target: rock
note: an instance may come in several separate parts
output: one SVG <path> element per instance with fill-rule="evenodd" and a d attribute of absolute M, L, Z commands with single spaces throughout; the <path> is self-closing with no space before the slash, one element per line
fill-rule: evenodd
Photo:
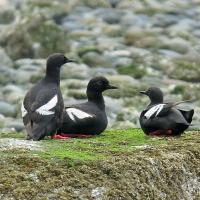
<path fill-rule="evenodd" d="M 139 79 L 146 75 L 147 73 L 146 68 L 145 70 L 144 66 L 140 65 L 136 65 L 132 63 L 128 65 L 124 65 L 124 66 L 122 65 L 117 68 L 119 74 L 123 74 L 131 76 L 135 78 Z"/>
<path fill-rule="evenodd" d="M 9 57 L 5 52 L 2 47 L 1 49 L 0 47 L 0 62 L 1 60 L 0 65 L 1 69 L 3 67 L 9 68 L 13 66 L 13 62 L 12 61 Z"/>
<path fill-rule="evenodd" d="M 0 83 L 1 85 L 5 85 L 11 81 L 15 75 L 15 70 L 7 68 L 2 68 L 4 67 L 1 68 L 0 66 Z"/>
<path fill-rule="evenodd" d="M 110 7 L 110 3 L 106 0 L 95 0 L 97 1 L 89 0 L 82 0 L 82 2 L 84 5 L 89 7 L 92 8 L 105 7 L 106 8 Z"/>
<path fill-rule="evenodd" d="M 10 26 L 4 30 L 1 34 L 0 44 L 4 46 L 7 53 L 12 59 L 16 59 L 24 57 L 35 58 L 47 57 L 51 53 L 62 50 L 63 52 L 67 49 L 65 41 L 65 32 L 57 25 L 52 21 L 47 19 L 39 13 L 33 16 L 29 15 L 25 17 L 18 23 L 13 26 Z M 34 16 L 34 22 L 32 19 Z"/>
<path fill-rule="evenodd" d="M 129 28 L 125 34 L 124 38 L 125 40 L 125 44 L 130 45 L 134 45 L 138 47 L 144 47 L 148 48 L 149 47 L 154 47 L 155 49 L 155 45 L 159 45 L 158 42 L 158 37 L 157 37 L 160 31 L 160 29 L 150 29 L 134 28 Z"/>
<path fill-rule="evenodd" d="M 177 23 L 180 19 L 180 16 L 177 16 L 173 14 L 161 14 L 159 13 L 155 15 L 154 16 L 153 22 L 154 20 L 153 25 L 157 27 L 158 26 L 166 28 L 167 27 Z"/>
<path fill-rule="evenodd" d="M 122 14 L 123 16 L 123 11 L 118 11 L 110 9 L 109 10 L 105 10 L 105 12 L 103 9 L 103 15 L 104 13 L 103 19 L 106 23 L 111 24 L 119 24 L 121 20 Z"/>
<path fill-rule="evenodd" d="M 0 24 L 9 24 L 14 21 L 15 17 L 15 11 L 13 9 L 6 7 L 0 10 Z"/>
<path fill-rule="evenodd" d="M 22 102 L 21 101 L 25 95 L 25 91 L 24 91 L 19 87 L 15 85 L 10 85 L 12 84 L 8 85 L 7 85 L 3 88 L 2 93 L 4 97 L 4 99 L 8 102 L 13 104 L 17 104 L 18 102 Z"/>
<path fill-rule="evenodd" d="M 123 129 L 136 128 L 136 125 L 133 123 L 129 121 L 117 121 L 110 127 L 113 129 Z"/>
<path fill-rule="evenodd" d="M 74 78 L 77 79 L 86 79 L 90 76 L 90 72 L 88 66 L 84 64 L 82 64 L 70 63 L 69 65 L 71 66 L 67 66 L 67 65 L 62 67 L 61 72 L 61 78 L 64 79 Z"/>
<path fill-rule="evenodd" d="M 8 128 L 13 129 L 17 132 L 20 132 L 24 130 L 24 126 L 22 120 L 16 120 L 16 119 L 13 121 L 7 122 L 5 126 L 5 128 Z"/>
<path fill-rule="evenodd" d="M 7 117 L 16 117 L 16 110 L 15 106 L 3 101 L 0 101 L 0 114 L 2 114 Z"/>
<path fill-rule="evenodd" d="M 87 99 L 86 93 L 86 89 L 69 89 L 68 92 L 68 96 L 70 97 L 74 97 L 76 99 Z"/>
<path fill-rule="evenodd" d="M 134 97 L 136 95 L 138 95 L 138 91 L 144 89 L 144 85 L 142 83 L 138 84 L 138 82 L 134 79 L 127 75 L 114 75 L 112 76 L 107 76 L 108 80 L 114 85 L 118 86 L 120 88 L 117 90 L 107 91 L 106 94 L 107 95 L 113 98 L 117 98 Z"/>
<path fill-rule="evenodd" d="M 123 30 L 122 30 L 120 25 L 116 24 L 111 24 L 113 25 L 105 25 L 103 28 L 103 32 L 109 36 L 110 37 L 118 37 L 122 36 L 123 32 Z"/>
<path fill-rule="evenodd" d="M 106 67 L 112 67 L 113 61 L 114 63 L 114 58 L 107 55 L 103 55 L 95 52 L 89 52 L 85 54 L 84 55 L 82 58 L 83 62 L 90 66 L 91 67 L 99 67 L 97 66 Z"/>
<path fill-rule="evenodd" d="M 167 69 L 166 73 L 167 73 L 169 77 L 176 79 L 185 80 L 183 81 L 199 82 L 200 78 L 200 69 L 198 63 L 197 63 L 190 61 L 180 59 L 176 59 L 174 62 L 174 64 Z"/>
<path fill-rule="evenodd" d="M 106 188 L 104 187 L 98 187 L 94 189 L 91 191 L 91 197 L 94 199 L 98 200 L 102 199 L 103 195 L 106 191 Z"/>
<path fill-rule="evenodd" d="M 190 43 L 182 38 L 177 38 L 179 37 L 171 39 L 166 38 L 164 39 L 163 37 L 161 48 L 166 49 L 172 50 L 181 54 L 186 54 L 190 48 L 191 44 L 190 46 Z"/>
<path fill-rule="evenodd" d="M 36 69 L 41 68 L 45 69 L 46 65 L 46 59 L 31 59 L 27 58 L 25 59 L 19 59 L 15 61 L 14 66 L 15 68 L 20 69 L 33 71 L 35 69 L 36 72 Z"/>

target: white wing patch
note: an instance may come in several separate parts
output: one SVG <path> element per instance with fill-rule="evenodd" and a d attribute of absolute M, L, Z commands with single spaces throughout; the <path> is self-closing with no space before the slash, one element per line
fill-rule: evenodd
<path fill-rule="evenodd" d="M 21 109 L 22 117 L 26 117 L 25 116 L 28 112 L 27 111 L 24 107 L 24 105 L 22 101 Z"/>
<path fill-rule="evenodd" d="M 71 120 L 76 121 L 75 117 L 81 119 L 92 117 L 93 116 L 85 112 L 75 108 L 67 108 L 66 111 L 69 116 Z"/>
<path fill-rule="evenodd" d="M 144 116 L 148 119 L 153 115 L 156 113 L 156 115 L 154 116 L 156 116 L 160 113 L 164 106 L 165 105 L 167 104 L 159 104 L 155 106 L 154 106 L 146 112 Z"/>
<path fill-rule="evenodd" d="M 43 115 L 50 115 L 55 113 L 54 111 L 50 111 L 51 109 L 55 107 L 58 101 L 58 98 L 56 94 L 53 98 L 44 105 L 40 107 L 36 110 L 37 113 Z"/>

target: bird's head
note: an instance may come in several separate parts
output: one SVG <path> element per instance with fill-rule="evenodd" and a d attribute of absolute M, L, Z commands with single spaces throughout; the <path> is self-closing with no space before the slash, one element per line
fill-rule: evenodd
<path fill-rule="evenodd" d="M 61 66 L 67 63 L 72 62 L 76 62 L 72 60 L 67 58 L 66 56 L 65 58 L 65 55 L 61 53 L 53 53 L 55 54 L 51 54 L 47 59 L 47 69 L 49 70 L 60 69 Z"/>
<path fill-rule="evenodd" d="M 147 95 L 150 99 L 152 103 L 163 103 L 163 93 L 160 88 L 155 87 L 151 87 L 146 91 L 140 91 L 141 94 Z"/>
<path fill-rule="evenodd" d="M 111 89 L 117 89 L 117 87 L 115 86 L 110 85 L 109 81 L 104 77 L 103 76 L 100 76 L 96 77 L 90 80 L 87 87 L 87 91 L 98 93 L 101 93 L 106 90 Z"/>

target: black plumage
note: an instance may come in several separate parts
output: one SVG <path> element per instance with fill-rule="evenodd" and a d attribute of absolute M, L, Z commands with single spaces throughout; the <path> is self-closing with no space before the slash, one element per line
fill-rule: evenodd
<path fill-rule="evenodd" d="M 84 103 L 68 106 L 65 108 L 63 122 L 62 127 L 58 130 L 58 134 L 70 134 L 91 135 L 95 135 L 99 134 L 105 130 L 108 122 L 105 110 L 105 106 L 104 99 L 102 93 L 104 91 L 110 89 L 114 89 L 118 88 L 110 85 L 108 80 L 104 77 L 99 76 L 101 77 L 96 77 L 90 80 L 87 87 L 87 93 L 88 101 Z"/>
<path fill-rule="evenodd" d="M 48 135 L 55 135 L 56 131 L 62 122 L 64 105 L 62 95 L 60 89 L 60 69 L 63 64 L 73 61 L 68 59 L 61 53 L 56 53 L 49 56 L 47 60 L 46 69 L 46 73 L 45 77 L 29 90 L 24 99 L 22 103 L 22 108 L 21 106 L 23 121 L 26 129 L 27 135 L 27 139 L 38 140 L 42 139 Z"/>
<path fill-rule="evenodd" d="M 190 125 L 192 121 L 193 113 L 194 115 L 194 110 L 185 111 L 180 109 L 177 109 L 175 106 L 179 104 L 184 102 L 184 101 L 176 103 L 164 103 L 163 100 L 163 95 L 162 91 L 158 88 L 154 87 L 150 87 L 147 91 L 143 91 L 139 93 L 144 94 L 149 97 L 151 102 L 150 103 L 142 112 L 140 116 L 140 123 L 141 127 L 145 134 L 150 135 L 155 135 L 174 136 L 179 135 L 185 131 Z"/>

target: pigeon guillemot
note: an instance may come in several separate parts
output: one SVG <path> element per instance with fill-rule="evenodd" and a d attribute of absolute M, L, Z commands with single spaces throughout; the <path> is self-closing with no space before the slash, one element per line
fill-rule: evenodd
<path fill-rule="evenodd" d="M 38 83 L 33 87 L 30 90 L 26 95 L 23 102 L 21 107 L 23 122 L 25 126 L 27 134 L 27 139 L 32 140 L 39 140 L 43 139 L 47 135 L 54 135 L 59 126 L 62 124 L 62 121 L 64 105 L 62 95 L 60 89 L 60 69 L 62 65 L 66 63 L 73 62 L 60 53 L 56 53 L 49 56 L 47 60 L 46 69 L 46 76 Z"/>
<path fill-rule="evenodd" d="M 64 113 L 63 123 L 61 127 L 57 132 L 57 135 L 61 135 L 65 137 L 86 137 L 99 134 L 105 130 L 107 126 L 107 118 L 105 110 L 104 98 L 103 97 L 102 92 L 109 89 L 117 89 L 117 87 L 113 86 L 110 85 L 108 80 L 104 77 L 99 76 L 94 78 L 89 81 L 87 88 L 87 96 L 88 100 L 87 102 L 66 107 Z"/>
<path fill-rule="evenodd" d="M 150 103 L 142 112 L 140 116 L 140 123 L 141 127 L 145 134 L 149 135 L 166 136 L 175 136 L 179 135 L 185 131 L 189 126 L 191 123 L 194 112 L 194 110 L 185 111 L 180 109 L 175 108 L 175 106 L 181 103 L 185 102 L 186 101 L 182 101 L 177 103 L 164 103 L 163 100 L 163 95 L 162 91 L 158 88 L 154 87 L 150 87 L 147 91 L 142 91 L 139 93 L 146 95 L 150 98 Z"/>

